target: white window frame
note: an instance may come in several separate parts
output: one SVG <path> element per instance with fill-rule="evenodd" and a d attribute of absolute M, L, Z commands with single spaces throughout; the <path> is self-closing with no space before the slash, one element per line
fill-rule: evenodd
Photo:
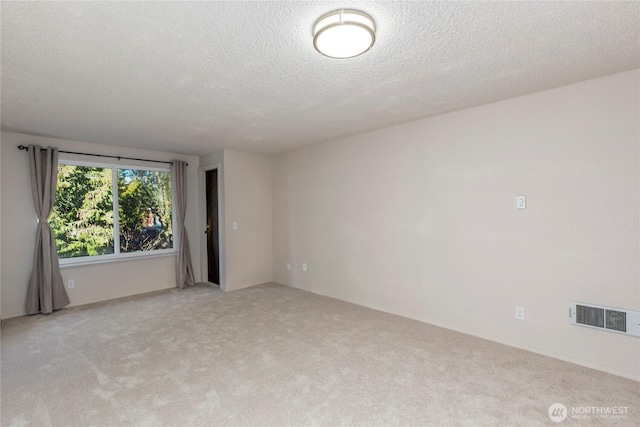
<path fill-rule="evenodd" d="M 112 254 L 89 256 L 66 258 L 59 258 L 59 264 L 60 268 L 82 265 L 98 264 L 131 260 L 136 259 L 144 259 L 169 256 L 176 256 L 178 243 L 176 237 L 176 215 L 174 199 L 173 178 L 171 191 L 172 203 L 172 230 L 174 231 L 172 235 L 172 248 L 149 251 L 141 251 L 126 253 L 120 253 L 120 241 L 118 207 L 119 202 L 118 183 L 118 169 L 126 169 L 165 172 L 173 173 L 170 166 L 164 167 L 152 167 L 140 165 L 118 164 L 59 159 L 58 164 L 63 165 L 91 167 L 111 169 L 112 175 L 112 206 L 114 217 L 113 225 L 114 241 L 114 253 Z"/>

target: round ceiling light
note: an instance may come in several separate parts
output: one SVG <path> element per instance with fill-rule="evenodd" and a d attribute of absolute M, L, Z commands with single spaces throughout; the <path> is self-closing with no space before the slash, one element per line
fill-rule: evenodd
<path fill-rule="evenodd" d="M 355 10 L 345 9 L 341 9 L 329 13 L 318 19 L 313 28 L 313 42 L 316 50 L 327 57 L 343 59 L 358 56 L 369 50 L 375 42 L 375 24 L 372 18 L 363 12 Z"/>

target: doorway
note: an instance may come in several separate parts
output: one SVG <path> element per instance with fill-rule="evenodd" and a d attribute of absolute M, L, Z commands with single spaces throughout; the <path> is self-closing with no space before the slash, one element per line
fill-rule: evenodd
<path fill-rule="evenodd" d="M 206 199 L 206 228 L 205 232 L 207 236 L 207 265 L 208 275 L 207 280 L 212 283 L 220 285 L 219 249 L 218 208 L 218 169 L 216 169 L 206 171 L 205 183 Z"/>

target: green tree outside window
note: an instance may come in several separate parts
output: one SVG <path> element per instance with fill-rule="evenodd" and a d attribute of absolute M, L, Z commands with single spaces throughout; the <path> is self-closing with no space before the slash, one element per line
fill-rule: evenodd
<path fill-rule="evenodd" d="M 58 169 L 58 185 L 55 204 L 50 220 L 51 227 L 54 233 L 60 258 L 71 258 L 156 250 L 172 248 L 171 172 L 130 169 L 120 169 L 59 164 Z M 117 209 L 118 235 L 114 233 L 113 181 L 115 172 L 117 180 Z M 119 244 L 115 243 L 117 237 Z"/>

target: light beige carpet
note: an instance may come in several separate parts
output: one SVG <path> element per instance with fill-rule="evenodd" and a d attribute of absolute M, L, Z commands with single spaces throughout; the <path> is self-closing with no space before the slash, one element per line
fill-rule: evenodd
<path fill-rule="evenodd" d="M 262 426 L 489 425 L 506 426 L 553 425 L 547 410 L 554 403 L 563 403 L 569 412 L 566 425 L 640 425 L 640 383 L 451 331 L 287 287 L 273 284 L 228 293 L 203 285 L 181 291 L 169 291 L 69 309 L 46 316 L 25 317 L 2 322 L 1 351 L 1 426 L 173 426 L 258 425 Z M 628 407 L 625 418 L 572 419 L 572 407 Z"/>

